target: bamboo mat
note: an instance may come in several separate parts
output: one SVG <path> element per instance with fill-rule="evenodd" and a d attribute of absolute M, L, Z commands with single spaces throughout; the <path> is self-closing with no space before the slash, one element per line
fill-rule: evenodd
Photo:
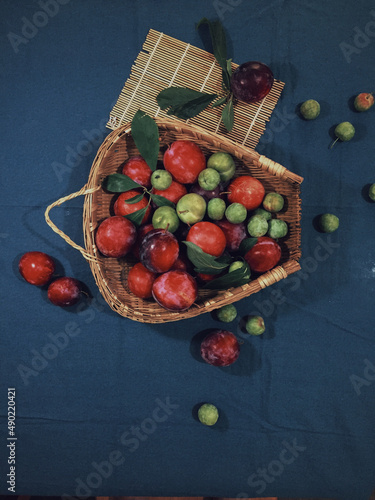
<path fill-rule="evenodd" d="M 184 86 L 201 92 L 223 94 L 222 88 L 221 69 L 212 54 L 160 32 L 150 29 L 141 51 L 132 67 L 130 76 L 126 82 L 114 107 L 111 112 L 107 127 L 113 130 L 130 121 L 139 108 L 143 111 L 154 117 L 164 118 L 168 115 L 158 107 L 156 97 L 161 90 L 171 86 Z M 195 117 L 185 121 L 192 125 L 198 125 L 207 131 L 226 136 L 234 142 L 250 148 L 255 149 L 284 87 L 284 83 L 275 79 L 273 86 L 269 94 L 260 102 L 253 104 L 237 102 L 234 108 L 235 117 L 234 126 L 231 132 L 227 132 L 221 121 L 221 115 L 222 107 L 213 108 L 209 107 Z M 239 65 L 232 63 L 233 70 Z M 182 121 L 174 117 L 167 118 Z"/>

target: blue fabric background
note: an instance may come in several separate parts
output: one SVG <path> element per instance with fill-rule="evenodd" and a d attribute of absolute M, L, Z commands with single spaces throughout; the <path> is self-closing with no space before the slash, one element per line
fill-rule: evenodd
<path fill-rule="evenodd" d="M 375 483 L 374 415 L 375 411 L 374 289 L 375 277 L 374 222 L 375 204 L 366 199 L 362 188 L 375 181 L 374 109 L 361 115 L 353 110 L 352 99 L 358 92 L 375 90 L 375 9 L 371 0 L 351 2 L 312 0 L 188 0 L 184 2 L 113 0 L 66 0 L 58 5 L 58 12 L 35 32 L 29 27 L 23 42 L 9 33 L 22 37 L 26 20 L 44 24 L 40 2 L 31 0 L 1 0 L 1 209 L 0 214 L 1 296 L 0 493 L 7 494 L 7 387 L 17 388 L 17 494 L 86 496 L 90 495 L 319 496 L 356 500 L 367 499 Z M 260 338 L 248 338 L 240 332 L 239 319 L 227 326 L 244 340 L 239 361 L 225 370 L 199 362 L 193 339 L 203 329 L 222 326 L 209 314 L 170 325 L 147 325 L 123 319 L 103 304 L 86 261 L 46 225 L 43 212 L 49 203 L 84 186 L 98 147 L 108 132 L 104 125 L 150 27 L 204 48 L 194 24 L 203 16 L 213 19 L 220 15 L 227 32 L 230 56 L 237 62 L 263 60 L 286 86 L 257 150 L 305 178 L 302 187 L 302 272 L 238 303 L 239 318 L 256 311 L 264 316 L 268 331 Z M 22 253 L 32 250 L 45 251 L 59 261 L 60 271 L 84 281 L 95 299 L 91 304 L 68 311 L 50 305 L 45 291 L 28 285 L 20 277 L 16 267 Z M 82 244 L 82 199 L 77 199 L 52 212 L 52 219 L 77 242 Z M 196 404 L 207 401 L 219 406 L 221 417 L 215 428 L 204 427 L 195 419 Z M 329 149 L 334 125 L 348 119 L 358 130 L 353 141 Z M 330 236 L 319 233 L 312 224 L 316 215 L 329 211 L 340 216 L 340 229 Z M 323 109 L 317 121 L 301 121 L 295 108 L 308 97 L 320 100 Z M 52 336 L 61 347 L 51 348 Z"/>

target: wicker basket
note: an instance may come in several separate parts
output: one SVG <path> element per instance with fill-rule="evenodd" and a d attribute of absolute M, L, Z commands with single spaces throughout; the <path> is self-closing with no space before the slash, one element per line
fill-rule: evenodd
<path fill-rule="evenodd" d="M 99 149 L 90 172 L 87 184 L 79 191 L 56 201 L 47 208 L 45 216 L 50 227 L 81 253 L 88 260 L 99 290 L 111 308 L 122 316 L 144 323 L 162 323 L 180 320 L 200 315 L 249 296 L 299 270 L 300 246 L 300 185 L 302 178 L 251 149 L 237 144 L 231 140 L 215 133 L 206 131 L 196 125 L 191 125 L 174 120 L 156 119 L 161 140 L 160 161 L 167 145 L 176 140 L 182 139 L 195 141 L 206 155 L 219 151 L 226 151 L 234 157 L 237 168 L 236 175 L 249 174 L 259 179 L 263 184 L 267 192 L 276 191 L 283 195 L 287 201 L 286 206 L 278 216 L 287 222 L 289 226 L 288 238 L 281 244 L 282 254 L 280 265 L 245 285 L 223 291 L 215 291 L 201 288 L 196 303 L 185 312 L 171 312 L 164 309 L 151 299 L 142 301 L 127 290 L 126 279 L 128 271 L 134 263 L 131 256 L 123 259 L 106 258 L 100 255 L 95 245 L 95 231 L 102 220 L 111 215 L 111 205 L 114 195 L 106 192 L 101 187 L 102 180 L 108 175 L 120 171 L 120 165 L 129 157 L 139 154 L 132 139 L 129 123 L 119 127 L 109 134 Z M 49 213 L 52 208 L 81 195 L 85 195 L 83 221 L 85 249 L 74 243 L 69 237 L 56 227 L 49 217 Z"/>

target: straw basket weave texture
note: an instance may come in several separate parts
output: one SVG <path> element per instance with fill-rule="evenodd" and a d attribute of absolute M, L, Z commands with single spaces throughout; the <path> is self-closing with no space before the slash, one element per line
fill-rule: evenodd
<path fill-rule="evenodd" d="M 87 184 L 80 190 L 58 200 L 47 207 L 45 218 L 51 228 L 81 253 L 89 263 L 100 292 L 111 308 L 122 316 L 144 323 L 163 323 L 185 319 L 205 313 L 247 297 L 299 270 L 300 246 L 300 184 L 303 179 L 280 165 L 259 154 L 254 150 L 283 88 L 283 83 L 276 80 L 270 94 L 259 103 L 251 104 L 238 103 L 235 113 L 235 128 L 227 134 L 221 123 L 218 108 L 210 108 L 195 118 L 185 122 L 168 116 L 157 107 L 156 96 L 161 89 L 173 85 L 183 85 L 207 92 L 221 92 L 221 71 L 211 54 L 150 29 L 148 37 L 116 104 L 111 113 L 108 126 L 113 129 L 99 149 L 91 169 Z M 289 224 L 289 234 L 282 245 L 282 258 L 277 267 L 242 286 L 221 291 L 200 288 L 197 300 L 186 312 L 172 312 L 163 308 L 151 299 L 144 300 L 136 297 L 127 288 L 127 273 L 135 262 L 130 254 L 122 259 L 104 258 L 95 246 L 95 233 L 98 226 L 103 220 L 111 215 L 114 195 L 102 189 L 102 180 L 110 174 L 120 173 L 122 162 L 139 153 L 131 136 L 130 120 L 139 108 L 154 117 L 159 128 L 160 144 L 159 161 L 169 143 L 180 139 L 194 141 L 206 156 L 218 151 L 225 151 L 232 155 L 236 164 L 236 175 L 251 175 L 259 179 L 264 185 L 266 192 L 277 191 L 287 200 L 286 207 L 278 216 Z M 53 223 L 49 215 L 51 209 L 84 194 L 83 226 L 85 249 L 76 244 Z M 159 72 L 160 61 L 169 60 L 169 71 Z"/>

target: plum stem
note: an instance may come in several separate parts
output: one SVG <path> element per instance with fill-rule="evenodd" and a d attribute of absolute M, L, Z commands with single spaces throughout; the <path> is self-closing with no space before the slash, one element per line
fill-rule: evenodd
<path fill-rule="evenodd" d="M 335 141 L 334 141 L 330 147 L 331 150 L 333 147 L 339 139 L 338 136 Z"/>

